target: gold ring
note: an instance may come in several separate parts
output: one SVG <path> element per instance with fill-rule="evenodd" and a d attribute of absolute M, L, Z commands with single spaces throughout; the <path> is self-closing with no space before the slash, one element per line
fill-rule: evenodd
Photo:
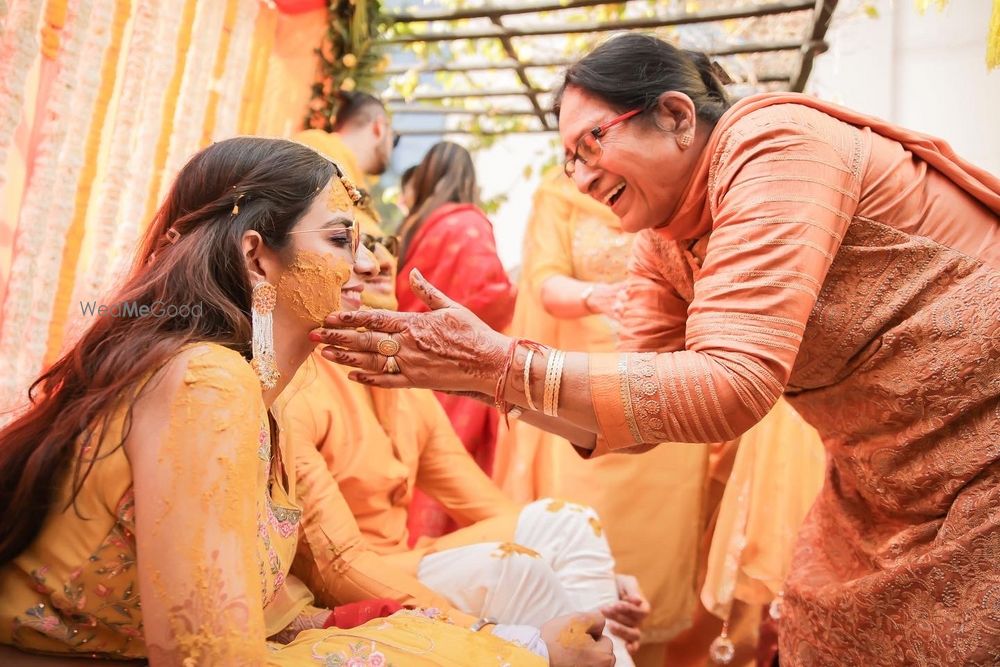
<path fill-rule="evenodd" d="M 394 357 L 400 350 L 400 344 L 394 339 L 390 337 L 387 337 L 379 341 L 377 348 L 378 353 L 388 357 Z"/>
<path fill-rule="evenodd" d="M 388 356 L 386 360 L 385 369 L 386 374 L 399 374 L 401 371 L 399 366 L 394 356 Z"/>

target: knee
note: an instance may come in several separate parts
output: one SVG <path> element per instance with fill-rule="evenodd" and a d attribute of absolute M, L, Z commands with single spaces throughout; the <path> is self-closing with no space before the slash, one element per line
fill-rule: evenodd
<path fill-rule="evenodd" d="M 555 498 L 545 498 L 528 505 L 540 519 L 557 525 L 563 530 L 577 530 L 589 533 L 594 532 L 599 538 L 603 533 L 600 518 L 596 510 L 591 506 L 570 502 Z"/>
<path fill-rule="evenodd" d="M 542 586 L 549 582 L 559 583 L 556 574 L 548 562 L 537 552 L 531 549 L 515 543 L 510 542 L 499 544 L 492 554 L 495 565 L 504 575 L 513 577 L 520 581 L 530 581 L 537 585 Z"/>

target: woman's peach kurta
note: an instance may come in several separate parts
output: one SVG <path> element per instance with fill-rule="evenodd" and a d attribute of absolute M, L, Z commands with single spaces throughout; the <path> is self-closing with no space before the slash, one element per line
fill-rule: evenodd
<path fill-rule="evenodd" d="M 781 648 L 783 665 L 992 664 L 1000 660 L 1000 423 L 1000 180 L 958 158 L 945 143 L 804 96 L 762 95 L 741 101 L 718 122 L 679 210 L 663 228 L 641 233 L 630 269 L 630 310 L 622 337 L 661 353 L 591 355 L 591 384 L 601 433 L 597 452 L 665 441 L 702 442 L 732 438 L 759 421 L 782 392 L 823 437 L 828 460 L 825 484 L 802 529 L 785 595 Z"/>

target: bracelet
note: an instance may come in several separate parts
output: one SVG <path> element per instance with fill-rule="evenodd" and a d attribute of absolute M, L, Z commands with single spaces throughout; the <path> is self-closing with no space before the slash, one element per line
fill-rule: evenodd
<path fill-rule="evenodd" d="M 562 369 L 565 356 L 564 352 L 553 349 L 547 361 L 545 384 L 543 400 L 543 413 L 553 417 L 557 416 L 558 406 L 558 398 L 562 377 Z"/>
<path fill-rule="evenodd" d="M 516 352 L 520 339 L 515 338 L 511 342 L 504 365 L 498 378 L 494 394 L 494 404 L 497 409 L 506 414 L 508 410 L 507 402 L 505 399 L 505 393 L 507 380 Z"/>
<path fill-rule="evenodd" d="M 476 632 L 480 630 L 489 625 L 497 625 L 498 621 L 496 619 L 488 618 L 480 618 L 473 623 L 470 627 L 470 631 Z"/>
<path fill-rule="evenodd" d="M 531 387 L 530 383 L 531 375 L 531 364 L 535 351 L 533 348 L 529 347 L 527 353 L 523 375 L 524 391 L 526 399 L 527 407 L 530 411 L 537 411 L 531 395 Z"/>
<path fill-rule="evenodd" d="M 553 417 L 557 416 L 558 412 L 563 370 L 566 354 L 564 351 L 560 351 L 557 363 L 556 376 L 554 386 L 554 390 L 551 408 Z"/>

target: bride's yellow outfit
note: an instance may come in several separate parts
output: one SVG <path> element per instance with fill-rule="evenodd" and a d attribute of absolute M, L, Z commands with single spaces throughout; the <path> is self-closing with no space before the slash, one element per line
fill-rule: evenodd
<path fill-rule="evenodd" d="M 240 354 L 215 344 L 204 344 L 192 349 L 180 386 L 169 407 L 170 418 L 155 479 L 142 478 L 137 488 L 122 439 L 134 397 L 129 396 L 81 442 L 85 465 L 94 465 L 71 503 L 75 474 L 68 474 L 36 540 L 22 553 L 0 570 L 0 642 L 33 652 L 124 658 L 186 655 L 192 664 L 289 665 L 324 664 L 389 665 L 545 665 L 545 659 L 492 635 L 407 612 L 350 630 L 311 630 L 289 645 L 266 644 L 264 638 L 281 628 L 268 626 L 265 610 L 278 596 L 288 608 L 283 584 L 296 551 L 301 511 L 295 503 L 294 475 L 285 475 L 281 463 L 293 461 L 283 445 L 275 448 L 258 378 Z M 170 631 L 168 649 L 147 647 L 138 580 L 150 585 L 146 597 L 185 601 L 166 610 Z M 141 534 L 160 531 L 160 523 L 176 525 L 178 513 L 188 527 L 169 554 L 143 554 Z M 171 490 L 161 507 L 143 506 L 142 490 L 165 485 Z"/>

